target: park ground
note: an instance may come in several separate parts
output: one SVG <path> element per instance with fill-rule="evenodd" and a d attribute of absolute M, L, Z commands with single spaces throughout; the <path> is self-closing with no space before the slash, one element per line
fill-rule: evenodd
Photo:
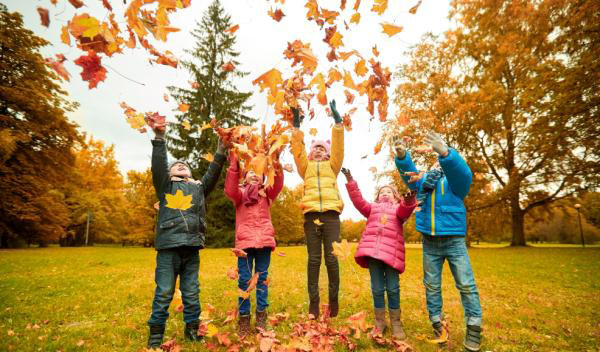
<path fill-rule="evenodd" d="M 0 251 L 0 351 L 141 351 L 145 346 L 147 335 L 146 321 L 149 315 L 154 286 L 154 250 L 146 248 L 93 247 L 89 248 L 53 248 Z M 597 271 L 600 263 L 600 248 L 471 248 L 470 254 L 481 297 L 484 315 L 484 343 L 482 351 L 598 351 L 600 344 L 600 276 Z M 306 251 L 304 247 L 281 247 L 273 254 L 270 272 L 270 313 L 288 312 L 291 318 L 275 328 L 278 337 L 284 340 L 293 322 L 301 320 L 307 310 L 306 275 Z M 217 309 L 211 316 L 220 331 L 234 331 L 235 323 L 223 324 L 226 312 L 235 308 L 237 282 L 228 279 L 225 272 L 236 264 L 236 259 L 228 249 L 209 249 L 201 251 L 201 301 L 204 308 L 209 303 Z M 402 315 L 409 342 L 416 351 L 439 351 L 438 347 L 422 337 L 430 335 L 422 281 L 422 252 L 412 244 L 407 250 L 407 270 L 401 277 L 401 297 Z M 342 275 L 340 316 L 333 321 L 336 326 L 345 325 L 347 317 L 361 311 L 367 311 L 367 322 L 372 323 L 372 305 L 368 273 L 348 259 L 340 263 Z M 463 315 L 460 299 L 446 264 L 443 280 L 444 306 L 450 330 L 449 344 L 442 351 L 460 351 L 464 334 Z M 176 337 L 183 351 L 202 351 L 203 347 L 183 342 L 183 317 L 172 308 L 165 340 Z M 359 351 L 383 350 L 364 335 L 357 343 Z M 322 297 L 326 299 L 326 273 L 322 267 L 321 280 Z"/>

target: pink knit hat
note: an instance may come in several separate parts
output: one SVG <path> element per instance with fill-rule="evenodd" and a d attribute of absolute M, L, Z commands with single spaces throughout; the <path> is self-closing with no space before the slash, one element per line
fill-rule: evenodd
<path fill-rule="evenodd" d="M 315 147 L 319 146 L 323 147 L 326 151 L 326 159 L 330 159 L 331 141 L 327 140 L 328 141 L 322 140 L 313 140 L 310 147 L 310 152 L 308 156 L 308 160 L 313 160 L 313 152 Z"/>

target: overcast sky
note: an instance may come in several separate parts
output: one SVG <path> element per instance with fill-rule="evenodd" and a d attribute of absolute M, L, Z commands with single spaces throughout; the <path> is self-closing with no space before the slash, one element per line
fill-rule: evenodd
<path fill-rule="evenodd" d="M 125 49 L 123 55 L 115 55 L 111 58 L 103 57 L 102 63 L 108 70 L 107 79 L 90 91 L 80 77 L 81 68 L 72 62 L 82 53 L 76 48 L 61 44 L 60 29 L 75 13 L 87 13 L 102 20 L 107 13 L 99 0 L 84 0 L 85 6 L 76 11 L 66 0 L 58 0 L 56 7 L 48 0 L 4 0 L 10 11 L 18 11 L 24 16 L 25 26 L 53 44 L 41 50 L 45 58 L 61 52 L 69 59 L 64 65 L 71 75 L 71 81 L 64 84 L 72 100 L 80 103 L 80 108 L 69 116 L 86 133 L 115 146 L 115 156 L 124 175 L 130 169 L 143 170 L 150 166 L 151 143 L 152 133 L 141 134 L 127 124 L 119 102 L 124 101 L 140 112 L 157 111 L 171 120 L 178 106 L 174 101 L 164 102 L 163 95 L 169 85 L 188 86 L 189 75 L 184 69 L 148 64 L 149 53 L 141 49 Z M 326 72 L 332 65 L 325 57 L 329 47 L 323 41 L 325 34 L 313 21 L 306 21 L 305 0 L 287 0 L 284 5 L 265 0 L 221 0 L 223 6 L 230 15 L 233 24 L 239 24 L 236 48 L 240 53 L 238 68 L 251 74 L 235 83 L 240 90 L 254 92 L 249 104 L 253 106 L 251 114 L 261 123 L 272 124 L 277 118 L 267 105 L 265 92 L 261 93 L 251 82 L 258 76 L 274 67 L 283 72 L 284 79 L 291 74 L 290 60 L 284 60 L 283 52 L 289 42 L 298 39 L 310 44 L 319 61 L 317 72 Z M 399 64 L 406 61 L 405 52 L 427 32 L 440 34 L 449 28 L 449 0 L 424 0 L 415 16 L 407 12 L 418 0 L 390 1 L 388 9 L 382 16 L 370 11 L 373 0 L 363 0 L 360 6 L 361 20 L 358 26 L 349 22 L 355 0 L 348 0 L 346 8 L 340 15 L 351 27 L 346 31 L 340 20 L 337 28 L 343 35 L 344 51 L 357 50 L 367 59 L 372 57 L 371 48 L 376 44 L 380 54 L 378 60 L 395 73 Z M 338 109 L 342 114 L 354 106 L 358 108 L 353 118 L 353 130 L 345 134 L 345 153 L 344 166 L 350 169 L 367 199 L 371 201 L 377 184 L 368 168 L 374 166 L 379 170 L 393 168 L 386 147 L 376 157 L 372 154 L 380 133 L 381 123 L 375 118 L 372 122 L 366 108 L 368 99 L 357 95 L 352 106 L 346 105 L 342 86 L 340 82 L 327 91 L 328 99 L 337 99 Z M 151 41 L 159 50 L 171 50 L 178 58 L 185 58 L 184 49 L 193 47 L 194 41 L 190 33 L 212 0 L 192 0 L 192 6 L 178 11 L 170 16 L 172 26 L 180 28 L 180 32 L 169 34 L 167 43 Z M 316 118 L 303 124 L 307 145 L 314 137 L 307 133 L 312 128 L 318 128 L 318 139 L 329 139 L 332 120 L 315 101 L 310 106 L 316 106 Z M 338 181 L 345 206 L 342 218 L 362 219 L 350 202 L 345 187 L 345 178 L 340 173 Z M 381 31 L 380 22 L 389 22 L 404 27 L 403 31 L 390 38 Z M 41 26 L 36 6 L 46 7 L 50 12 L 50 28 Z M 340 0 L 318 0 L 319 6 L 339 12 Z M 266 15 L 270 7 L 281 8 L 285 15 L 280 23 Z M 119 21 L 125 7 L 122 0 L 109 0 Z M 393 118 L 396 110 L 393 104 L 393 90 L 397 83 L 393 81 L 388 92 L 390 97 L 389 118 Z M 285 185 L 293 186 L 302 181 L 296 174 L 286 173 Z M 353 71 L 356 57 L 344 62 L 335 62 L 339 68 Z M 291 154 L 287 150 L 282 157 L 284 163 L 294 163 Z M 120 22 L 123 30 L 126 23 Z"/>

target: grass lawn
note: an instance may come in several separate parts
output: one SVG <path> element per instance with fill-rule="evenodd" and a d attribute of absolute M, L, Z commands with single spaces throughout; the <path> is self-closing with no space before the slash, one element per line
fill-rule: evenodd
<path fill-rule="evenodd" d="M 146 346 L 147 326 L 154 286 L 154 250 L 145 248 L 56 248 L 0 251 L 0 351 L 140 351 Z M 598 351 L 600 344 L 600 248 L 473 248 L 470 252 L 484 312 L 484 343 L 482 351 Z M 270 272 L 270 313 L 289 312 L 290 320 L 276 327 L 277 336 L 284 341 L 292 322 L 299 320 L 308 307 L 306 287 L 306 252 L 304 247 L 278 247 L 286 256 L 273 255 Z M 236 324 L 221 325 L 227 311 L 236 308 L 237 282 L 226 278 L 226 270 L 235 265 L 236 259 L 228 249 L 211 249 L 201 251 L 201 303 L 216 306 L 216 324 L 221 331 L 233 331 Z M 403 319 L 409 342 L 416 351 L 437 351 L 438 347 L 416 337 L 430 333 L 422 281 L 421 249 L 410 247 L 407 251 L 407 272 L 401 276 L 401 301 Z M 348 260 L 340 263 L 342 275 L 340 298 L 341 312 L 334 325 L 345 325 L 347 317 L 360 311 L 367 311 L 368 322 L 372 323 L 372 303 L 368 273 Z M 446 264 L 443 277 L 444 309 L 450 328 L 450 342 L 444 351 L 460 351 L 464 334 L 463 313 L 458 293 Z M 177 337 L 184 351 L 203 350 L 202 346 L 183 343 L 182 313 L 171 312 L 165 338 Z M 364 337 L 358 341 L 358 350 L 381 350 L 369 339 Z M 322 300 L 326 301 L 326 273 L 323 266 L 320 279 Z"/>

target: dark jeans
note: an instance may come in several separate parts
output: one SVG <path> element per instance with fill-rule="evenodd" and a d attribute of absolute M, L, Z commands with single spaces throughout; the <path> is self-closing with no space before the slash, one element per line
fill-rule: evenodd
<path fill-rule="evenodd" d="M 270 264 L 271 252 L 271 248 L 262 248 L 258 249 L 254 248 L 244 249 L 247 254 L 247 258 L 238 257 L 238 269 L 239 273 L 238 288 L 244 291 L 247 289 L 249 280 L 251 279 L 254 265 L 254 271 L 259 274 L 256 288 L 257 310 L 263 312 L 268 306 L 268 287 L 265 282 L 268 276 L 268 269 Z M 250 299 L 243 299 L 242 297 L 238 297 L 238 305 L 240 315 L 246 315 L 250 314 L 251 306 Z"/>
<path fill-rule="evenodd" d="M 164 325 L 169 315 L 168 309 L 174 294 L 177 276 L 180 276 L 180 287 L 184 309 L 183 314 L 184 321 L 187 323 L 194 323 L 199 321 L 200 312 L 199 291 L 200 291 L 198 278 L 199 272 L 199 249 L 196 247 L 175 247 L 177 248 L 157 250 L 155 276 L 156 288 L 152 306 L 152 313 L 148 323 L 150 325 Z"/>
<path fill-rule="evenodd" d="M 339 266 L 337 258 L 333 254 L 333 247 L 332 242 L 340 240 L 340 224 L 339 213 L 334 211 L 320 212 L 309 212 L 304 215 L 304 228 L 308 254 L 307 274 L 308 278 L 308 291 L 311 302 L 318 302 L 319 298 L 319 275 L 321 263 L 322 251 L 323 247 L 329 283 L 329 301 L 338 300 L 339 282 Z M 315 219 L 319 219 L 322 225 L 315 224 Z"/>
<path fill-rule="evenodd" d="M 385 308 L 385 294 L 387 291 L 387 296 L 389 309 L 400 309 L 400 298 L 399 271 L 388 265 L 382 261 L 370 257 L 368 262 L 371 281 L 371 288 L 375 308 Z"/>
<path fill-rule="evenodd" d="M 467 325 L 474 325 L 481 326 L 482 322 L 482 311 L 480 303 L 480 298 L 474 277 L 466 246 L 464 236 L 435 236 L 423 235 L 423 259 L 424 281 L 426 292 L 426 298 L 430 321 L 433 323 L 438 322 L 442 319 L 442 297 L 441 286 L 442 272 L 444 261 L 448 260 L 449 266 L 455 281 L 456 286 L 459 291 Z"/>

